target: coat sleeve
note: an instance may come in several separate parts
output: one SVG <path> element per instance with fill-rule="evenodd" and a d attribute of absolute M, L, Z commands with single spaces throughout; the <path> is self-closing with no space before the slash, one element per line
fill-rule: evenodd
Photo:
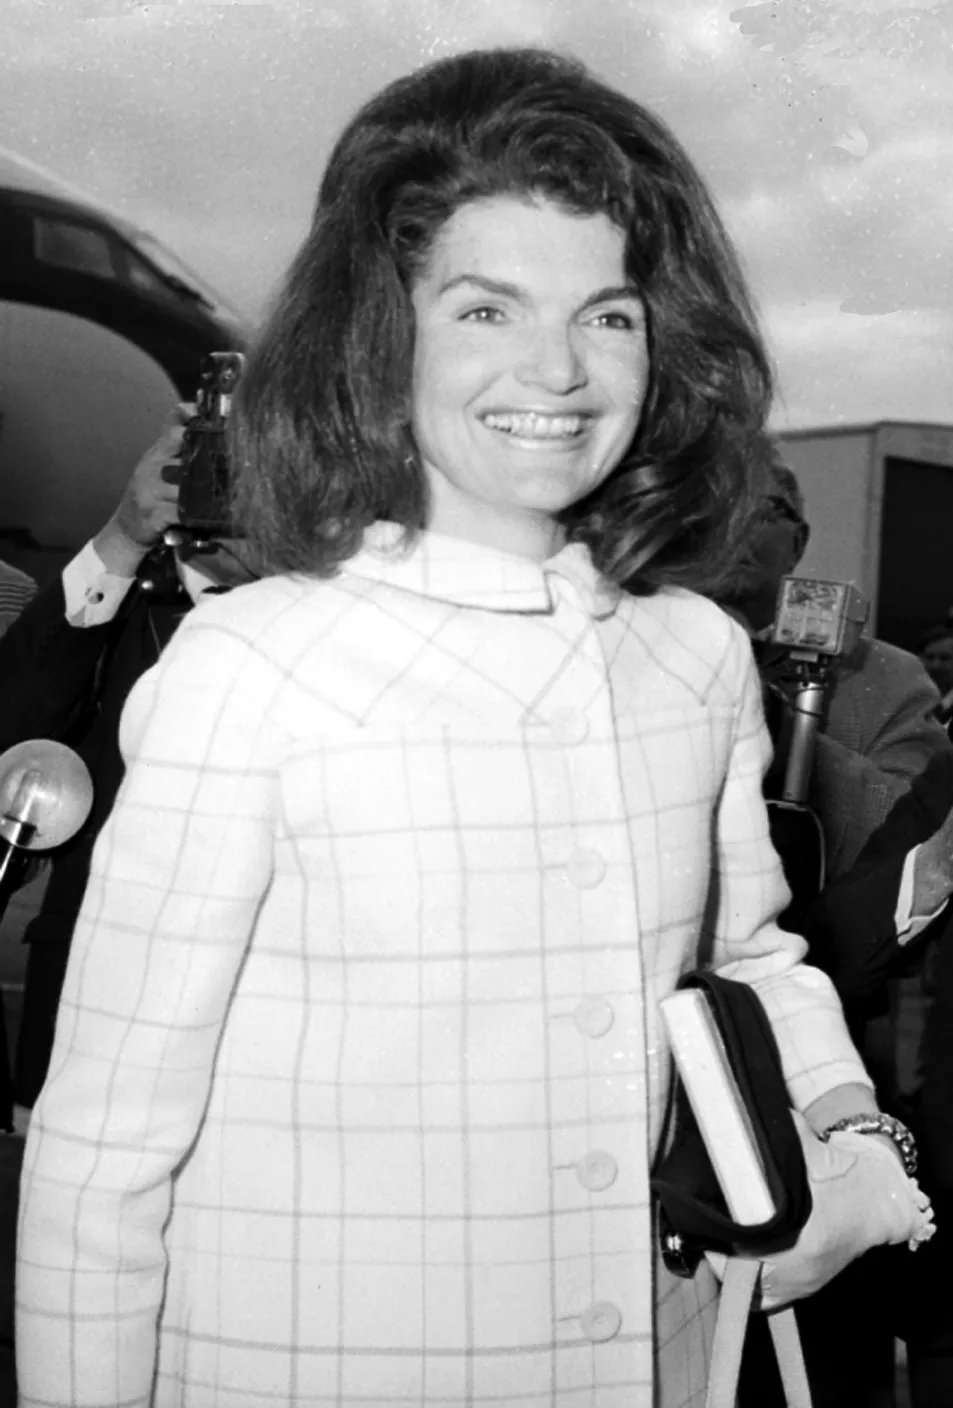
<path fill-rule="evenodd" d="M 871 837 L 857 861 L 847 872 L 831 881 L 817 897 L 792 908 L 784 917 L 784 924 L 807 938 L 813 960 L 830 975 L 845 1003 L 870 997 L 909 957 L 910 947 L 899 942 L 894 921 L 905 860 L 910 849 L 931 837 L 953 806 L 953 753 L 944 750 L 936 753 L 908 791 L 897 800 L 882 826 Z M 950 921 L 948 909 L 914 941 L 914 948 L 944 932 Z"/>
<path fill-rule="evenodd" d="M 923 1187 L 933 1198 L 942 1199 L 948 1220 L 953 1211 L 953 1039 L 953 932 L 948 932 L 937 946 L 933 979 L 934 997 L 927 1011 L 921 1056 L 923 1079 L 919 1097 L 918 1140 L 921 1150 Z M 946 1299 L 949 1294 L 949 1284 L 944 1281 L 941 1293 Z M 944 1258 L 944 1272 L 948 1264 Z"/>
<path fill-rule="evenodd" d="M 828 843 L 828 872 L 834 879 L 849 869 L 896 802 L 937 755 L 953 756 L 953 748 L 945 730 L 932 715 L 940 696 L 916 656 L 875 639 L 866 643 L 858 668 L 838 679 L 831 699 L 825 729 L 818 741 L 809 799 L 823 821 Z"/>
<path fill-rule="evenodd" d="M 57 577 L 34 598 L 0 638 L 0 752 L 25 740 L 36 738 L 60 738 L 75 723 L 90 700 L 100 660 L 120 622 L 87 628 L 72 627 L 67 620 L 62 581 Z"/>
<path fill-rule="evenodd" d="M 760 995 L 774 1028 L 794 1105 L 801 1110 L 831 1089 L 846 1083 L 871 1084 L 847 1031 L 841 1005 L 828 976 L 803 961 L 808 947 L 803 937 L 781 930 L 776 919 L 790 898 L 779 860 L 769 840 L 767 813 L 762 794 L 762 780 L 771 753 L 763 717 L 761 691 L 748 641 L 739 630 L 730 647 L 723 678 L 738 700 L 727 771 L 717 812 L 714 844 L 712 966 L 725 977 L 749 983 Z"/>
<path fill-rule="evenodd" d="M 110 820 L 100 835 L 70 957 L 48 1080 L 35 1109 L 25 1152 L 18 1248 L 18 1372 L 22 1407 L 149 1404 L 166 1267 L 162 1230 L 170 1209 L 173 1172 L 197 1134 L 209 1093 L 216 1048 L 259 903 L 271 877 L 275 782 L 273 706 L 282 679 L 235 633 L 207 623 L 202 611 L 187 621 L 159 664 L 136 684 L 127 704 L 120 737 L 128 771 Z"/>

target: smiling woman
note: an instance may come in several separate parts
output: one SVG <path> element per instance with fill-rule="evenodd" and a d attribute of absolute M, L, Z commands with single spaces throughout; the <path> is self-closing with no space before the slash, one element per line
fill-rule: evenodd
<path fill-rule="evenodd" d="M 558 514 L 568 537 L 588 543 L 601 570 L 638 592 L 675 582 L 711 593 L 727 575 L 753 505 L 748 435 L 764 421 L 771 393 L 769 368 L 736 255 L 702 181 L 676 139 L 655 116 L 556 57 L 488 50 L 476 82 L 451 60 L 399 81 L 370 102 L 339 138 L 324 175 L 312 230 L 295 259 L 240 389 L 234 425 L 238 513 L 250 522 L 262 570 L 330 573 L 356 549 L 364 529 L 380 517 L 401 523 L 406 537 L 427 523 L 432 477 L 424 472 L 413 427 L 418 324 L 423 299 L 432 300 L 440 280 L 455 284 L 443 293 L 475 321 L 513 327 L 509 315 L 531 316 L 525 305 L 548 282 L 549 307 L 532 312 L 540 332 L 552 326 L 555 293 L 583 250 L 591 283 L 557 314 L 604 336 L 620 330 L 612 311 L 638 317 L 650 355 L 631 397 L 632 431 L 601 482 Z M 524 391 L 498 409 L 557 405 L 552 394 L 530 396 Z M 612 292 L 600 318 L 581 319 L 588 298 Z M 494 270 L 477 243 L 494 233 Z M 456 283 L 471 273 L 490 281 L 491 289 Z M 526 287 L 530 257 L 537 288 Z M 508 302 L 487 306 L 486 291 Z M 452 255 L 453 272 L 435 270 Z M 307 414 L 298 402 L 307 385 Z"/>
<path fill-rule="evenodd" d="M 748 638 L 721 610 L 686 588 L 715 582 L 751 507 L 746 440 L 762 423 L 770 377 L 737 265 L 703 185 L 673 137 L 650 113 L 550 52 L 502 49 L 442 61 L 388 87 L 358 113 L 333 150 L 310 232 L 241 380 L 232 423 L 237 512 L 264 579 L 197 608 L 129 699 L 122 727 L 127 780 L 98 847 L 71 954 L 50 1077 L 35 1109 L 25 1160 L 19 1275 L 19 1361 L 22 1406 L 255 1404 L 702 1408 L 717 1289 L 707 1265 L 678 1281 L 655 1255 L 649 1183 L 671 1076 L 658 1003 L 700 961 L 756 988 L 775 1027 L 793 1103 L 815 1127 L 876 1106 L 828 980 L 801 963 L 806 945 L 774 923 L 788 896 L 769 840 L 760 783 L 769 748 Z M 876 1212 L 907 1180 L 890 1153 L 859 1150 L 838 1185 L 872 1212 L 847 1232 L 817 1214 L 771 1275 L 777 1301 L 810 1291 L 869 1244 L 911 1234 L 902 1189 L 891 1222 Z"/>

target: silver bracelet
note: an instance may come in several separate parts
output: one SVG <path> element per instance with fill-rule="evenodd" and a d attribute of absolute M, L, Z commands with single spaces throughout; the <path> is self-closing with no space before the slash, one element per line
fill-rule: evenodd
<path fill-rule="evenodd" d="M 911 1131 L 899 1119 L 883 1113 L 871 1114 L 858 1114 L 844 1117 L 831 1124 L 816 1137 L 825 1143 L 833 1133 L 846 1131 L 864 1134 L 881 1134 L 892 1140 L 899 1151 L 906 1176 L 913 1178 L 918 1166 L 917 1147 Z"/>

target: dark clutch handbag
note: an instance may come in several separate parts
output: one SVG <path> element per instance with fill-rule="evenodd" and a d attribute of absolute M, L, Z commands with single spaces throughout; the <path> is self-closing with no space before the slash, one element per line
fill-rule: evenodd
<path fill-rule="evenodd" d="M 770 1219 L 756 1225 L 739 1224 L 730 1214 L 679 1074 L 675 1073 L 661 1152 L 650 1181 L 659 1209 L 659 1231 L 665 1263 L 676 1275 L 691 1276 L 706 1250 L 762 1258 L 792 1247 L 811 1212 L 812 1201 L 801 1143 L 791 1115 L 791 1106 L 775 1035 L 758 995 L 750 986 L 701 970 L 684 975 L 677 988 L 702 988 L 722 1040 L 729 1065 L 746 1110 L 775 1211 Z"/>

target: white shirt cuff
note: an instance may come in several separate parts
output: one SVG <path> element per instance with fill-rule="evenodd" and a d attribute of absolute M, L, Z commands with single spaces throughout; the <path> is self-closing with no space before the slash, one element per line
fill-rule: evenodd
<path fill-rule="evenodd" d="M 901 945 L 907 944 L 919 935 L 937 916 L 945 908 L 946 900 L 927 916 L 913 916 L 911 913 L 913 902 L 915 863 L 920 847 L 916 845 L 907 855 L 904 863 L 895 914 L 895 922 L 898 940 Z"/>
<path fill-rule="evenodd" d="M 120 577 L 109 572 L 90 541 L 63 569 L 62 579 L 66 608 L 66 618 L 71 626 L 82 628 L 104 624 L 112 620 L 135 579 L 131 577 Z"/>

